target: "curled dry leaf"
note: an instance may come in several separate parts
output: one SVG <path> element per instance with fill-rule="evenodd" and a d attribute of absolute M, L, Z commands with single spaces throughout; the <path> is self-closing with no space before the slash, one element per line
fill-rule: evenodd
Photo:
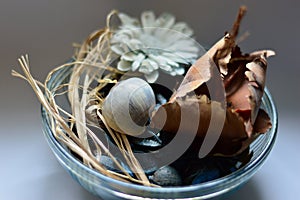
<path fill-rule="evenodd" d="M 246 7 L 241 7 L 236 20 L 230 32 L 226 34 L 201 57 L 195 63 L 189 70 L 177 90 L 172 96 L 168 102 L 160 107 L 157 112 L 153 114 L 151 126 L 158 127 L 171 134 L 175 134 L 181 125 L 188 135 L 193 123 L 198 123 L 198 128 L 196 136 L 191 148 L 198 149 L 201 147 L 209 126 L 212 112 L 215 112 L 214 124 L 223 123 L 224 125 L 218 140 L 209 154 L 235 155 L 241 152 L 248 147 L 251 143 L 260 133 L 264 133 L 272 126 L 268 115 L 264 110 L 260 109 L 261 99 L 264 93 L 267 64 L 266 58 L 275 54 L 272 50 L 267 50 L 258 51 L 248 54 L 242 54 L 235 41 L 239 29 L 240 23 L 246 11 Z M 212 95 L 208 92 L 220 92 L 218 91 L 208 91 L 207 86 L 208 82 L 213 80 L 217 76 L 221 76 L 221 84 L 224 88 L 224 96 L 227 106 L 221 103 L 208 98 Z M 190 124 L 180 124 L 181 115 L 180 109 L 190 109 Z M 225 122 L 218 113 L 226 113 Z M 200 111 L 200 121 L 195 121 L 198 115 Z M 197 95 L 192 97 L 193 93 Z"/>
<path fill-rule="evenodd" d="M 182 97 L 193 91 L 198 88 L 206 82 L 212 78 L 212 74 L 213 68 L 217 65 L 219 71 L 223 74 L 227 74 L 227 64 L 229 60 L 231 55 L 236 48 L 235 39 L 238 33 L 240 23 L 246 11 L 246 7 L 241 7 L 238 14 L 237 18 L 232 28 L 231 33 L 228 33 L 215 44 L 201 57 L 191 67 L 188 71 L 184 79 L 177 90 L 174 94 L 170 99 L 170 102 L 174 102 L 177 97 Z"/>
<path fill-rule="evenodd" d="M 251 54 L 237 58 L 232 58 L 228 66 L 233 68 L 238 65 L 238 68 L 224 77 L 225 88 L 227 97 L 227 101 L 231 106 L 234 112 L 239 113 L 239 115 L 243 117 L 247 132 L 249 137 L 251 137 L 253 130 L 253 126 L 257 119 L 261 102 L 261 99 L 264 93 L 265 82 L 266 76 L 267 63 L 266 58 L 268 56 L 274 55 L 274 51 L 263 51 L 255 52 Z"/>

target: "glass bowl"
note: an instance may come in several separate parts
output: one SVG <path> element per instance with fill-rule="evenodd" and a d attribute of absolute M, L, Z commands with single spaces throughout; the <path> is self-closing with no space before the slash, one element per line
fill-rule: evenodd
<path fill-rule="evenodd" d="M 90 192 L 104 199 L 114 199 L 118 198 L 133 199 L 188 199 L 192 198 L 199 199 L 207 199 L 222 195 L 236 190 L 251 178 L 263 164 L 268 156 L 275 142 L 278 124 L 277 112 L 271 95 L 267 88 L 265 89 L 265 93 L 262 99 L 262 103 L 261 107 L 269 114 L 273 126 L 268 132 L 260 136 L 250 145 L 250 149 L 253 153 L 251 160 L 244 166 L 226 176 L 207 182 L 189 186 L 156 188 L 122 182 L 106 176 L 86 166 L 77 159 L 66 147 L 56 140 L 49 126 L 50 120 L 49 116 L 45 111 L 43 107 L 41 111 L 42 115 L 43 128 L 45 137 L 50 147 L 61 164 L 72 177 L 83 187 Z M 67 80 L 71 72 L 71 68 L 63 68 L 55 72 L 47 86 L 50 90 Z"/>

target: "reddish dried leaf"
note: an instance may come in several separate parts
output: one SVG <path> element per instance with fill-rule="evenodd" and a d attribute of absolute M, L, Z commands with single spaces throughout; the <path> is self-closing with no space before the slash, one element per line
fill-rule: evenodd
<path fill-rule="evenodd" d="M 218 67 L 219 71 L 223 74 L 227 74 L 227 64 L 230 60 L 231 54 L 236 45 L 235 40 L 239 29 L 240 23 L 246 11 L 246 7 L 242 6 L 240 9 L 236 20 L 234 24 L 230 33 L 228 33 L 214 45 L 201 57 L 197 60 L 195 64 L 191 66 L 186 75 L 184 79 L 179 87 L 172 97 L 170 98 L 170 102 L 174 102 L 177 97 L 182 97 L 189 93 L 193 91 L 204 83 L 211 79 L 212 73 L 213 68 Z"/>
<path fill-rule="evenodd" d="M 195 132 L 195 122 L 198 127 L 196 132 L 196 138 L 192 146 L 193 149 L 199 149 L 206 135 L 211 118 L 212 112 L 216 112 L 217 119 L 215 119 L 214 124 L 223 123 L 221 115 L 226 113 L 226 119 L 219 139 L 210 154 L 235 155 L 247 148 L 250 144 L 258 135 L 257 133 L 264 133 L 272 126 L 268 114 L 259 108 L 264 91 L 266 74 L 267 63 L 266 58 L 275 54 L 273 51 L 265 50 L 243 55 L 240 50 L 235 41 L 237 36 L 241 20 L 245 14 L 246 8 L 241 7 L 237 18 L 230 33 L 228 33 L 201 57 L 196 62 L 188 71 L 177 91 L 173 94 L 168 103 L 160 107 L 158 111 L 153 115 L 151 126 L 163 130 L 175 135 L 179 127 L 188 134 L 193 135 Z M 226 96 L 227 104 L 230 106 L 224 110 L 220 102 L 211 101 L 203 97 L 206 95 L 211 97 L 210 92 L 220 92 L 220 85 L 226 88 L 224 93 L 216 96 Z M 185 117 L 189 118 L 183 124 L 181 120 L 181 109 L 187 110 L 189 114 Z M 207 85 L 212 82 L 217 86 L 217 91 L 210 91 Z M 220 76 L 222 84 L 215 84 L 216 80 L 215 76 Z M 190 97 L 192 92 L 202 97 L 197 99 Z M 211 110 L 211 104 L 216 105 L 217 109 Z"/>
<path fill-rule="evenodd" d="M 232 58 L 233 60 L 230 64 L 230 66 L 235 66 L 234 64 L 238 63 L 239 65 L 236 71 L 228 75 L 223 79 L 227 82 L 225 83 L 226 91 L 230 91 L 227 94 L 227 100 L 231 106 L 245 121 L 245 125 L 249 138 L 254 133 L 253 126 L 256 120 L 261 103 L 261 99 L 264 93 L 267 66 L 266 55 L 269 56 L 274 55 L 274 51 L 259 51 L 249 55 L 238 58 L 240 59 Z M 239 86 L 233 86 L 236 82 Z M 238 71 L 238 73 L 235 72 Z"/>

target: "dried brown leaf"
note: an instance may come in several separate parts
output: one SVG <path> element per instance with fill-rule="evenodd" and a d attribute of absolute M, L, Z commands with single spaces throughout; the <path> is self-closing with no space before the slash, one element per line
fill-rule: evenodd
<path fill-rule="evenodd" d="M 228 33 L 222 38 L 214 45 L 201 57 L 194 63 L 188 71 L 184 79 L 175 93 L 170 99 L 170 102 L 174 102 L 177 97 L 182 97 L 198 88 L 204 83 L 211 79 L 212 73 L 213 68 L 217 66 L 221 74 L 227 74 L 227 64 L 231 57 L 232 49 L 236 46 L 235 39 L 238 33 L 240 23 L 246 11 L 246 7 L 241 7 L 238 14 L 237 18 L 234 24 L 230 33 Z"/>
<path fill-rule="evenodd" d="M 224 95 L 229 106 L 223 113 L 226 112 L 226 118 L 220 138 L 211 153 L 218 153 L 228 155 L 233 155 L 247 148 L 252 141 L 257 137 L 257 133 L 264 133 L 271 127 L 271 123 L 267 113 L 260 109 L 261 99 L 264 93 L 267 63 L 266 58 L 275 54 L 274 52 L 269 50 L 257 51 L 250 54 L 242 54 L 235 41 L 238 35 L 240 23 L 246 11 L 246 7 L 241 7 L 231 30 L 202 56 L 196 62 L 188 71 L 182 82 L 177 90 L 172 96 L 167 104 L 163 105 L 154 115 L 152 120 L 153 126 L 175 135 L 179 125 L 183 127 L 187 134 L 191 134 L 194 123 L 198 123 L 197 138 L 193 145 L 199 148 L 204 138 L 211 119 L 211 112 L 221 112 L 224 107 L 218 102 L 213 101 L 207 102 L 202 99 L 189 98 L 194 91 L 198 95 L 204 95 L 211 96 L 210 92 L 218 93 L 221 91 L 211 91 L 210 88 L 206 88 L 209 82 L 214 82 L 215 76 L 220 76 L 224 89 L 225 87 Z M 188 109 L 190 114 L 188 122 L 184 125 L 180 124 L 180 108 Z M 211 104 L 218 104 L 218 109 L 211 111 Z M 220 116 L 214 123 L 223 123 Z M 199 122 L 196 116 L 201 115 Z"/>
<path fill-rule="evenodd" d="M 180 125 L 180 130 L 187 133 L 187 137 L 195 137 L 194 128 L 196 122 L 197 129 L 196 138 L 191 148 L 199 150 L 209 127 L 212 113 L 213 111 L 215 115 L 213 124 L 224 124 L 219 140 L 211 152 L 211 154 L 219 153 L 218 154 L 230 155 L 236 153 L 242 146 L 242 141 L 246 139 L 247 135 L 244 124 L 243 119 L 229 109 L 226 110 L 226 119 L 223 123 L 223 117 L 224 109 L 220 103 L 215 101 L 210 101 L 205 95 L 200 98 L 179 98 L 174 102 L 170 102 L 161 106 L 152 119 L 151 126 L 154 128 L 161 129 L 170 134 L 176 134 Z M 181 109 L 188 111 L 190 120 L 181 121 L 181 118 L 186 116 L 181 116 Z M 218 134 L 217 132 L 212 134 Z"/>

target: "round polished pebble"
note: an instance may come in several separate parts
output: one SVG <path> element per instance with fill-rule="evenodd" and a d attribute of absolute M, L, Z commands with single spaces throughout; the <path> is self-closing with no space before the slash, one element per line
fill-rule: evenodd
<path fill-rule="evenodd" d="M 156 184 L 160 185 L 161 186 L 178 186 L 182 185 L 182 179 L 180 175 L 177 170 L 170 166 L 165 166 L 160 168 L 152 175 L 154 176 L 150 176 L 150 180 L 151 180 Z"/>

